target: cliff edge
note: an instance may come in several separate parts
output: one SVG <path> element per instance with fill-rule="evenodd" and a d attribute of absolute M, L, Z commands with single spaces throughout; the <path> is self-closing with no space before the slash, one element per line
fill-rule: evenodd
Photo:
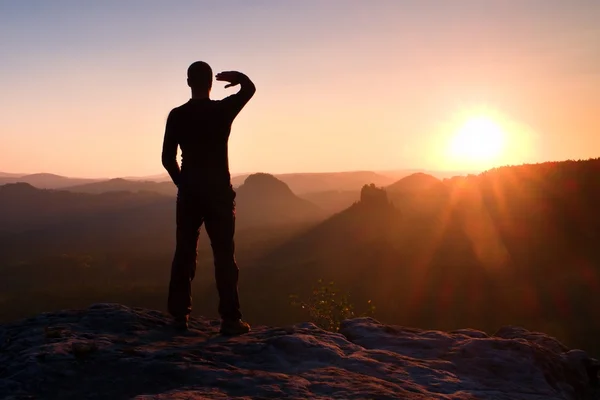
<path fill-rule="evenodd" d="M 193 317 L 190 332 L 178 333 L 170 329 L 168 317 L 161 312 L 127 307 L 116 304 L 96 304 L 84 310 L 71 310 L 41 314 L 35 317 L 0 326 L 0 399 L 333 399 L 504 399 L 509 400 L 596 399 L 598 362 L 580 350 L 570 350 L 550 336 L 516 327 L 504 327 L 491 336 L 483 332 L 469 329 L 450 332 L 432 331 L 384 325 L 369 317 L 345 321 L 339 333 L 327 332 L 310 323 L 286 327 L 254 327 L 251 333 L 237 337 L 218 336 L 219 321 Z"/>

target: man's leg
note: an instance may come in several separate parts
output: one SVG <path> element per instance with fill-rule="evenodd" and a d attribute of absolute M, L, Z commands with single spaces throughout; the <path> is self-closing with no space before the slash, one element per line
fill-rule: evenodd
<path fill-rule="evenodd" d="M 199 234 L 199 230 L 202 224 L 202 219 L 201 206 L 198 201 L 193 195 L 179 191 L 177 196 L 176 217 L 176 248 L 172 264 L 171 274 L 168 299 L 168 309 L 170 314 L 177 318 L 183 318 L 188 316 L 191 312 L 192 300 L 191 287 L 191 283 L 195 275 L 197 256 L 197 247 Z"/>
<path fill-rule="evenodd" d="M 227 193 L 220 198 L 214 200 L 208 208 L 205 217 L 206 230 L 210 239 L 214 257 L 215 275 L 216 283 L 219 296 L 219 314 L 224 321 L 238 321 L 241 317 L 238 293 L 238 280 L 239 270 L 235 260 L 234 250 L 235 216 L 235 205 L 234 200 L 235 194 L 231 188 L 231 194 Z"/>

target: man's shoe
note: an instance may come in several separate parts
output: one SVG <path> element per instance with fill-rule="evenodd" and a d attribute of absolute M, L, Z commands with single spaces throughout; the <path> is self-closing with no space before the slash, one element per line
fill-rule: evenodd
<path fill-rule="evenodd" d="M 251 330 L 250 325 L 240 319 L 235 320 L 223 320 L 221 324 L 220 333 L 223 335 L 230 336 L 239 335 L 247 333 Z"/>
<path fill-rule="evenodd" d="M 183 331 L 187 331 L 188 329 L 188 325 L 189 317 L 190 316 L 187 315 L 183 316 L 178 316 L 174 318 L 172 325 L 176 330 Z"/>

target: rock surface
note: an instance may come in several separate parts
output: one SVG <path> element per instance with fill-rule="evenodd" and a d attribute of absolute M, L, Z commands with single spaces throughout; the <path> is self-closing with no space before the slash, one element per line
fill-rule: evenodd
<path fill-rule="evenodd" d="M 255 327 L 250 334 L 230 338 L 218 336 L 219 321 L 193 318 L 190 332 L 178 333 L 170 329 L 168 317 L 160 312 L 126 307 L 116 304 L 96 304 L 87 309 L 42 314 L 36 317 L 0 326 L 0 399 L 280 399 L 284 398 L 301 399 L 510 399 L 596 399 L 597 362 L 580 350 L 570 350 L 549 336 L 515 327 L 505 327 L 492 336 L 480 331 L 464 330 L 451 332 L 429 331 L 383 325 L 370 318 L 347 320 L 338 334 L 324 331 L 309 323 L 282 328 Z"/>

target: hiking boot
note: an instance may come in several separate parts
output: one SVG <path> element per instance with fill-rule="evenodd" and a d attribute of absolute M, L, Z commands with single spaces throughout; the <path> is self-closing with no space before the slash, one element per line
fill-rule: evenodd
<path fill-rule="evenodd" d="M 249 324 L 239 319 L 235 320 L 223 320 L 221 324 L 220 333 L 223 335 L 230 336 L 243 334 L 248 333 L 251 329 Z"/>
<path fill-rule="evenodd" d="M 175 317 L 172 323 L 172 325 L 176 330 L 183 331 L 187 331 L 188 329 L 188 324 L 189 318 L 188 314 L 183 316 L 179 316 Z"/>

